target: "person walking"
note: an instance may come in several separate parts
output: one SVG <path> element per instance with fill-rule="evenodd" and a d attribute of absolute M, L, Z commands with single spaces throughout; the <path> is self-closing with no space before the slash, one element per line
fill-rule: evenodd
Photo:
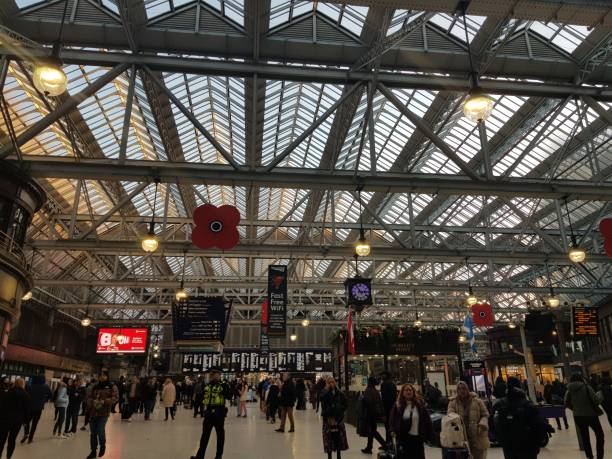
<path fill-rule="evenodd" d="M 143 390 L 144 408 L 144 421 L 151 421 L 151 415 L 154 411 L 157 394 L 156 379 L 152 377 L 150 377 L 146 385 Z"/>
<path fill-rule="evenodd" d="M 404 384 L 401 388 L 396 401 L 391 410 L 389 418 L 389 424 L 392 436 L 397 440 L 398 452 L 397 459 L 425 459 L 424 447 L 424 443 L 433 439 L 434 431 L 431 419 L 425 406 L 425 402 L 416 392 L 415 387 L 411 384 Z"/>
<path fill-rule="evenodd" d="M 327 453 L 328 459 L 332 459 L 332 454 L 335 450 L 337 459 L 341 459 L 341 451 L 348 450 L 348 445 L 345 425 L 343 421 L 347 406 L 347 401 L 345 395 L 339 390 L 333 377 L 328 377 L 326 386 L 321 395 L 322 414 L 322 433 L 324 449 L 325 453 Z"/>
<path fill-rule="evenodd" d="M 609 376 L 604 376 L 600 384 L 600 393 L 602 398 L 602 402 L 601 404 L 607 416 L 608 421 L 611 427 L 612 425 L 612 382 Z"/>
<path fill-rule="evenodd" d="M 279 409 L 280 403 L 280 382 L 277 378 L 276 380 L 272 381 L 268 388 L 266 396 L 266 406 L 267 410 L 266 415 L 266 420 L 270 420 L 271 424 L 275 424 L 277 414 Z"/>
<path fill-rule="evenodd" d="M 54 402 L 55 407 L 57 411 L 58 415 L 55 421 L 53 429 L 53 435 L 57 435 L 63 438 L 67 438 L 67 436 L 62 434 L 62 426 L 63 428 L 67 408 L 69 403 L 68 390 L 67 385 L 65 381 L 70 381 L 67 379 L 60 382 L 56 392 L 56 396 Z"/>
<path fill-rule="evenodd" d="M 294 409 L 297 397 L 295 385 L 289 373 L 283 373 L 283 381 L 280 393 L 280 399 L 279 403 L 281 408 L 281 425 L 275 432 L 284 433 L 286 421 L 288 416 L 291 425 L 289 432 L 295 432 Z"/>
<path fill-rule="evenodd" d="M 46 403 L 52 398 L 53 394 L 42 375 L 37 375 L 32 377 L 32 383 L 27 389 L 29 397 L 29 406 L 26 418 L 24 424 L 24 435 L 21 441 L 22 444 L 28 441 L 28 444 L 33 442 L 34 437 L 38 423 L 40 419 Z"/>
<path fill-rule="evenodd" d="M 176 390 L 175 386 L 170 378 L 166 378 L 163 385 L 162 394 L 162 401 L 164 405 L 165 409 L 165 421 L 169 421 L 168 420 L 169 413 L 173 421 L 175 420 L 176 404 Z"/>
<path fill-rule="evenodd" d="M 197 380 L 194 386 L 193 397 L 193 416 L 195 419 L 199 413 L 202 418 L 203 416 L 203 406 L 202 402 L 203 400 L 204 380 L 200 375 Z"/>
<path fill-rule="evenodd" d="M 248 392 L 249 388 L 247 383 L 243 380 L 240 386 L 238 412 L 238 417 L 247 417 L 247 406 Z"/>
<path fill-rule="evenodd" d="M 30 404 L 30 397 L 25 390 L 25 381 L 19 377 L 15 382 L 12 388 L 0 393 L 0 458 L 8 439 L 7 450 L 7 459 L 11 458 L 15 449 L 16 440 L 22 425 L 28 415 Z"/>
<path fill-rule="evenodd" d="M 217 443 L 215 459 L 222 459 L 224 449 L 225 437 L 224 423 L 228 411 L 226 405 L 226 401 L 232 397 L 232 393 L 228 385 L 221 381 L 220 374 L 221 370 L 216 367 L 212 367 L 209 374 L 210 382 L 204 386 L 203 399 L 202 403 L 204 410 L 203 429 L 198 450 L 195 456 L 191 456 L 191 459 L 204 459 L 206 450 L 213 428 L 215 429 L 217 437 Z"/>
<path fill-rule="evenodd" d="M 64 431 L 64 436 L 69 436 L 77 432 L 78 419 L 81 402 L 82 391 L 80 391 L 81 382 L 79 378 L 75 380 L 69 380 L 68 387 L 68 397 L 69 399 L 66 416 L 66 421 Z"/>
<path fill-rule="evenodd" d="M 459 381 L 456 387 L 457 396 L 449 402 L 447 412 L 448 414 L 455 413 L 461 416 L 464 425 L 466 429 L 470 451 L 473 459 L 486 459 L 488 449 L 490 445 L 488 437 L 488 423 L 489 413 L 483 401 L 477 395 L 469 390 L 468 385 L 463 381 Z"/>
<path fill-rule="evenodd" d="M 380 445 L 380 449 L 384 449 L 386 445 L 384 439 L 377 430 L 377 423 L 384 420 L 384 409 L 380 392 L 377 390 L 376 386 L 378 382 L 376 378 L 372 376 L 368 378 L 366 390 L 364 391 L 365 413 L 368 435 L 367 446 L 361 451 L 365 454 L 372 454 L 373 440 L 376 439 Z"/>
<path fill-rule="evenodd" d="M 586 384 L 580 373 L 576 373 L 571 376 L 565 397 L 565 406 L 573 412 L 573 417 L 583 444 L 585 453 L 588 459 L 594 459 L 590 437 L 589 428 L 593 430 L 596 438 L 596 459 L 604 459 L 604 433 L 599 419 L 599 415 L 604 414 L 599 406 L 602 401 L 599 396 L 590 385 Z"/>
<path fill-rule="evenodd" d="M 397 397 L 397 389 L 396 385 L 391 378 L 391 374 L 385 371 L 382 375 L 383 380 L 381 384 L 381 394 L 382 402 L 384 410 L 384 417 L 386 436 L 386 442 L 391 441 L 391 433 L 388 422 L 390 413 L 392 408 L 396 401 Z"/>
<path fill-rule="evenodd" d="M 296 383 L 296 393 L 297 401 L 296 410 L 306 410 L 306 400 L 305 396 L 306 392 L 306 386 L 303 379 L 299 378 Z"/>
<path fill-rule="evenodd" d="M 91 395 L 91 393 L 97 382 L 93 377 L 86 386 L 85 389 L 85 405 L 84 424 L 81 428 L 82 432 L 86 430 L 88 425 L 89 425 L 89 411 L 87 407 L 87 401 Z"/>
<path fill-rule="evenodd" d="M 540 414 L 538 408 L 530 401 L 526 397 L 524 392 L 521 388 L 521 383 L 516 377 L 509 377 L 507 381 L 507 389 L 506 396 L 499 400 L 493 407 L 493 416 L 496 435 L 502 446 L 505 459 L 536 459 L 543 440 L 548 434 L 548 423 Z"/>
<path fill-rule="evenodd" d="M 92 459 L 96 457 L 103 457 L 106 451 L 106 434 L 105 429 L 113 404 L 117 403 L 118 398 L 118 391 L 117 387 L 109 382 L 107 373 L 102 373 L 97 383 L 92 389 L 87 401 L 87 406 L 89 414 L 90 436 L 90 444 L 91 450 L 86 459 Z"/>

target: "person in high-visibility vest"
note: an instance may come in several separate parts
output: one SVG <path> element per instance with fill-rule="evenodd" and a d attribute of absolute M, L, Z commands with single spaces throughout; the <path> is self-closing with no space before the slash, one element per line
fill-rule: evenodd
<path fill-rule="evenodd" d="M 223 454 L 225 438 L 224 422 L 228 411 L 225 405 L 226 401 L 231 397 L 231 392 L 229 387 L 225 382 L 221 381 L 220 374 L 220 369 L 213 367 L 209 373 L 209 383 L 204 386 L 203 399 L 202 403 L 204 412 L 203 429 L 198 450 L 195 456 L 190 459 L 204 459 L 205 453 L 213 428 L 215 429 L 217 436 L 217 449 L 215 459 L 221 459 Z"/>

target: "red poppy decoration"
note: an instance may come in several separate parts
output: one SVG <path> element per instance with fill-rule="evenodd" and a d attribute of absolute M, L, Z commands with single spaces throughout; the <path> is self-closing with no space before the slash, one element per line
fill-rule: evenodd
<path fill-rule="evenodd" d="M 492 307 L 490 304 L 482 303 L 477 303 L 472 306 L 472 319 L 474 326 L 481 326 L 488 327 L 493 326 L 494 322 L 494 317 Z"/>
<path fill-rule="evenodd" d="M 228 205 L 224 205 L 219 207 L 209 204 L 203 204 L 195 210 L 193 218 L 196 225 L 192 234 L 192 241 L 194 245 L 202 249 L 208 249 L 216 247 L 222 250 L 228 250 L 236 246 L 239 241 L 239 233 L 237 227 L 240 221 L 240 215 L 238 211 L 235 207 Z"/>
<path fill-rule="evenodd" d="M 604 249 L 608 256 L 612 258 L 612 218 L 605 218 L 599 223 L 599 228 L 600 232 L 604 239 Z"/>

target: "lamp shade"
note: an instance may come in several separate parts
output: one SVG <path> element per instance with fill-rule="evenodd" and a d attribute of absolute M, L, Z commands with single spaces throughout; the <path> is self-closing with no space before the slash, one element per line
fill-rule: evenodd
<path fill-rule="evenodd" d="M 366 237 L 362 237 L 356 242 L 355 247 L 355 254 L 362 257 L 369 256 L 371 251 L 371 247 L 369 243 L 365 238 Z"/>
<path fill-rule="evenodd" d="M 493 99 L 487 95 L 480 92 L 473 92 L 469 94 L 464 103 L 463 112 L 466 118 L 474 122 L 486 120 L 492 111 L 493 107 Z"/>
<path fill-rule="evenodd" d="M 86 317 L 81 320 L 81 324 L 83 327 L 87 327 L 91 325 L 91 319 L 88 317 Z"/>
<path fill-rule="evenodd" d="M 581 263 L 585 261 L 586 257 L 586 253 L 584 249 L 580 247 L 576 246 L 572 246 L 574 247 L 571 247 L 568 253 L 569 258 L 571 262 L 577 263 Z"/>
<path fill-rule="evenodd" d="M 546 303 L 547 303 L 549 307 L 554 308 L 558 307 L 560 305 L 560 301 L 556 296 L 552 295 L 546 299 Z"/>
<path fill-rule="evenodd" d="M 150 253 L 154 252 L 158 249 L 159 245 L 159 241 L 157 237 L 153 231 L 149 231 L 149 233 L 142 239 L 141 246 L 144 252 Z"/>
<path fill-rule="evenodd" d="M 183 301 L 187 299 L 189 295 L 188 295 L 187 291 L 183 288 L 178 289 L 175 294 L 175 299 L 178 301 Z"/>
<path fill-rule="evenodd" d="M 67 87 L 67 77 L 61 66 L 61 62 L 57 58 L 51 57 L 36 62 L 33 74 L 33 82 L 35 87 L 41 92 L 49 96 L 58 96 L 64 93 Z"/>

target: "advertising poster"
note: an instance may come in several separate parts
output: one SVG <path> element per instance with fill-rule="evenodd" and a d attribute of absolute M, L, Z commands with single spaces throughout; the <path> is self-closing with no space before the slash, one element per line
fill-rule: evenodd
<path fill-rule="evenodd" d="M 96 352 L 100 354 L 132 353 L 137 354 L 146 352 L 148 336 L 148 328 L 100 328 L 98 331 L 98 339 Z"/>
<path fill-rule="evenodd" d="M 287 315 L 287 301 L 288 297 L 287 290 L 287 265 L 270 265 L 268 276 L 268 336 L 273 337 L 286 337 Z"/>

